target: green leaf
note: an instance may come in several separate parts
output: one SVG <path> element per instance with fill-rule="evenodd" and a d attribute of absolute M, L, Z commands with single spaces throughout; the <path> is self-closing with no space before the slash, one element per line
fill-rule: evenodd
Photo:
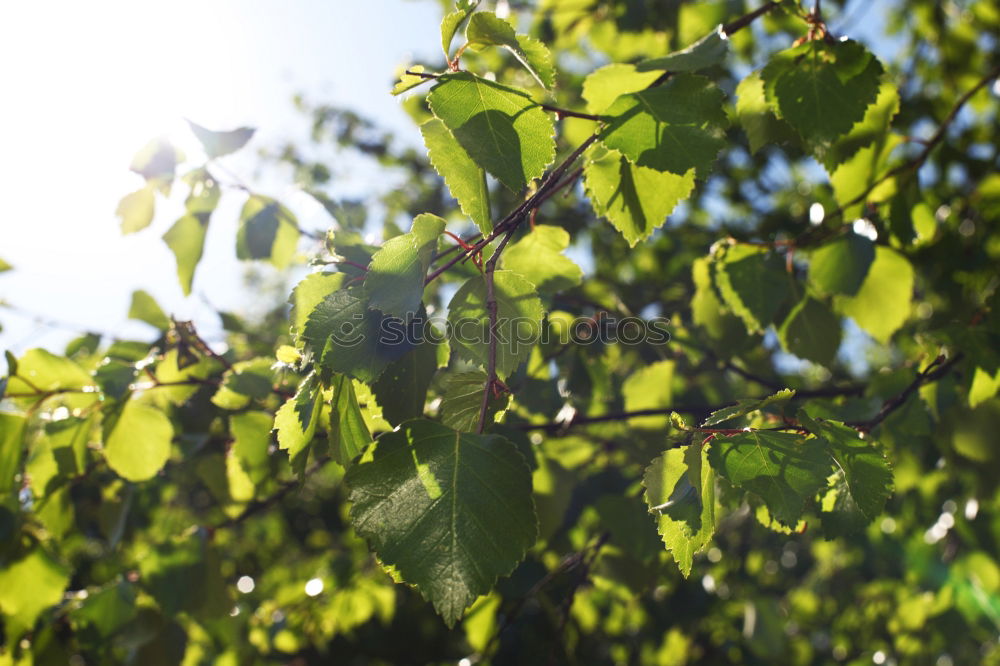
<path fill-rule="evenodd" d="M 755 153 L 765 146 L 773 144 L 798 144 L 800 140 L 794 129 L 785 121 L 776 116 L 767 101 L 763 81 L 758 70 L 745 77 L 736 88 L 737 99 L 735 107 L 737 117 L 747 135 L 751 151 Z"/>
<path fill-rule="evenodd" d="M 835 358 L 841 339 L 841 321 L 826 305 L 806 295 L 790 312 L 778 330 L 779 340 L 786 351 L 804 359 L 829 367 Z"/>
<path fill-rule="evenodd" d="M 437 346 L 425 340 L 417 345 L 410 351 L 388 365 L 371 387 L 386 420 L 393 425 L 397 425 L 406 420 L 419 417 L 423 415 L 427 392 L 437 368 Z"/>
<path fill-rule="evenodd" d="M 708 448 L 697 444 L 666 451 L 646 468 L 643 478 L 644 498 L 651 512 L 656 518 L 658 531 L 664 544 L 671 554 L 685 578 L 690 575 L 694 555 L 708 545 L 714 533 L 716 525 L 715 474 L 708 462 Z"/>
<path fill-rule="evenodd" d="M 241 127 L 234 130 L 222 131 L 212 131 L 187 119 L 187 121 L 192 131 L 202 145 L 208 157 L 212 159 L 235 152 L 247 144 L 255 133 L 255 129 L 247 127 Z"/>
<path fill-rule="evenodd" d="M 763 500 L 772 516 L 784 525 L 794 527 L 805 511 L 808 504 L 825 484 L 832 467 L 832 462 L 824 446 L 816 440 L 790 433 L 763 431 L 750 431 L 735 435 L 714 438 L 708 456 L 713 468 L 734 485 L 756 494 Z"/>
<path fill-rule="evenodd" d="M 294 334 L 301 335 L 310 314 L 325 298 L 342 287 L 345 280 L 345 273 L 336 273 L 321 272 L 309 274 L 301 280 L 292 291 L 289 300 L 291 307 L 291 329 Z"/>
<path fill-rule="evenodd" d="M 442 401 L 440 406 L 442 423 L 447 426 L 461 432 L 476 432 L 478 425 L 487 376 L 483 371 L 448 374 L 445 380 Z M 506 409 L 510 401 L 509 394 L 504 393 L 496 396 L 491 396 L 487 408 L 486 425 L 494 423 L 496 415 Z"/>
<path fill-rule="evenodd" d="M 184 296 L 190 296 L 195 271 L 203 253 L 205 239 L 207 234 L 207 219 L 203 221 L 198 216 L 189 214 L 178 219 L 174 224 L 163 236 L 164 242 L 169 246 L 175 257 L 177 265 L 177 274 Z"/>
<path fill-rule="evenodd" d="M 121 230 L 123 234 L 130 234 L 141 230 L 149 226 L 154 218 L 155 206 L 155 194 L 153 185 L 148 184 L 144 187 L 124 196 L 120 201 L 115 212 L 121 221 Z"/>
<path fill-rule="evenodd" d="M 421 85 L 429 82 L 433 78 L 420 76 L 418 75 L 425 72 L 424 66 L 420 65 L 412 65 L 404 70 L 400 75 L 399 81 L 392 87 L 391 94 L 397 96 Z"/>
<path fill-rule="evenodd" d="M 630 247 L 647 238 L 665 222 L 678 203 L 689 196 L 695 185 L 695 169 L 689 169 L 683 176 L 634 165 L 616 151 L 598 149 L 591 153 L 592 157 L 584 166 L 584 181 L 586 190 L 597 215 L 607 218 L 629 243 Z"/>
<path fill-rule="evenodd" d="M 16 367 L 11 367 L 11 372 L 16 374 L 8 379 L 7 394 L 29 394 L 65 391 L 89 390 L 96 388 L 92 377 L 72 360 L 55 355 L 43 349 L 30 349 L 16 361 Z"/>
<path fill-rule="evenodd" d="M 440 120 L 433 118 L 419 126 L 428 152 L 428 157 L 432 165 L 441 176 L 464 214 L 471 218 L 483 234 L 488 234 L 492 229 L 492 223 L 488 189 L 484 170 L 477 165 Z"/>
<path fill-rule="evenodd" d="M 762 409 L 769 406 L 783 406 L 795 395 L 795 391 L 791 389 L 783 389 L 763 399 L 740 399 L 733 405 L 715 411 L 703 422 L 701 426 L 714 426 Z"/>
<path fill-rule="evenodd" d="M 826 295 L 837 294 L 852 296 L 856 294 L 862 285 L 875 258 L 875 244 L 867 238 L 853 232 L 849 232 L 814 251 L 810 257 L 808 278 L 810 284 L 818 293 Z"/>
<path fill-rule="evenodd" d="M 137 290 L 132 293 L 132 297 L 128 315 L 129 319 L 135 319 L 146 323 L 162 331 L 168 330 L 171 326 L 171 320 L 149 293 L 143 290 Z"/>
<path fill-rule="evenodd" d="M 526 62 L 525 66 L 532 72 L 545 88 L 550 89 L 555 85 L 556 77 L 556 72 L 553 61 L 553 57 L 547 46 L 539 40 L 526 35 L 517 35 L 517 42 L 524 55 Z"/>
<path fill-rule="evenodd" d="M 791 294 L 790 279 L 778 255 L 747 245 L 737 245 L 728 248 L 715 263 L 716 284 L 724 301 L 744 322 L 749 332 L 762 332 L 771 323 L 785 301 Z"/>
<path fill-rule="evenodd" d="M 275 418 L 271 414 L 261 411 L 249 411 L 230 415 L 229 420 L 231 433 L 234 440 L 230 453 L 236 457 L 244 471 L 255 485 L 260 483 L 268 476 L 268 451 L 271 441 L 271 433 Z"/>
<path fill-rule="evenodd" d="M 430 421 L 418 420 L 405 423 L 396 431 L 383 435 L 375 445 L 372 459 L 354 465 L 345 478 L 350 489 L 351 517 L 357 532 L 369 540 L 382 562 L 398 571 L 404 581 L 417 586 L 449 626 L 453 626 L 476 597 L 489 591 L 498 577 L 510 573 L 536 539 L 537 525 L 532 496 L 530 470 L 515 446 L 499 436 L 463 434 Z"/>
<path fill-rule="evenodd" d="M 829 176 L 836 200 L 841 206 L 845 206 L 842 218 L 850 220 L 863 216 L 865 203 L 878 203 L 890 199 L 897 191 L 896 179 L 881 180 L 889 170 L 890 157 L 894 150 L 905 142 L 904 137 L 893 134 L 887 134 L 880 140 L 859 150 L 849 159 L 840 164 Z M 847 204 L 865 193 L 864 200 L 849 206 Z"/>
<path fill-rule="evenodd" d="M 45 436 L 49 443 L 60 474 L 69 477 L 85 474 L 88 454 L 88 446 L 96 419 L 95 414 L 85 418 L 71 416 L 67 418 L 49 422 L 45 424 Z"/>
<path fill-rule="evenodd" d="M 6 646 L 12 646 L 20 637 L 34 628 L 36 621 L 43 611 L 63 601 L 63 593 L 70 580 L 70 571 L 50 556 L 40 547 L 36 547 L 23 557 L 15 561 L 7 561 L 0 569 L 0 609 L 3 613 L 7 637 Z"/>
<path fill-rule="evenodd" d="M 435 253 L 438 237 L 445 228 L 445 221 L 435 215 L 425 213 L 415 218 L 410 232 L 390 239 L 373 255 L 364 283 L 369 299 L 369 307 L 377 309 L 391 316 L 404 318 L 417 312 L 421 302 L 427 270 Z"/>
<path fill-rule="evenodd" d="M 372 438 L 361 412 L 352 380 L 344 375 L 336 375 L 332 381 L 333 394 L 331 404 L 329 439 L 334 460 L 346 467 L 372 442 Z"/>
<path fill-rule="evenodd" d="M 237 257 L 242 260 L 267 259 L 279 270 L 287 268 L 294 256 L 299 238 L 299 230 L 295 218 L 287 208 L 271 198 L 252 194 L 241 211 L 239 225 L 237 232 Z"/>
<path fill-rule="evenodd" d="M 633 65 L 621 63 L 614 63 L 604 66 L 592 72 L 585 78 L 582 88 L 582 96 L 587 102 L 586 110 L 592 114 L 600 114 L 605 112 L 620 95 L 641 91 L 658 79 L 662 73 L 658 71 L 641 72 Z"/>
<path fill-rule="evenodd" d="M 171 421 L 161 410 L 129 399 L 124 405 L 120 414 L 105 437 L 103 453 L 110 467 L 120 476 L 130 481 L 144 481 L 152 478 L 161 470 L 169 458 L 174 431 Z"/>
<path fill-rule="evenodd" d="M 620 96 L 607 110 L 608 123 L 600 139 L 608 147 L 619 151 L 637 165 L 684 176 L 693 167 L 701 177 L 707 174 L 718 153 L 725 144 L 721 131 L 728 122 L 722 105 L 724 94 L 709 79 L 696 75 L 684 73 L 673 77 L 662 86 Z"/>
<path fill-rule="evenodd" d="M 651 409 L 663 409 L 671 406 L 673 394 L 672 387 L 675 365 L 675 361 L 659 361 L 632 372 L 622 386 L 625 410 L 632 411 Z M 669 421 L 668 416 L 648 416 L 631 419 L 629 424 L 638 429 L 653 429 L 665 427 Z"/>
<path fill-rule="evenodd" d="M 295 396 L 287 400 L 279 409 L 275 415 L 273 427 L 277 434 L 279 449 L 288 451 L 290 462 L 293 468 L 301 475 L 304 471 L 308 454 L 308 448 L 314 437 L 321 412 L 323 393 L 316 376 L 313 372 L 303 380 Z"/>
<path fill-rule="evenodd" d="M 582 283 L 583 274 L 582 269 L 570 259 L 562 254 L 569 247 L 570 239 L 569 233 L 561 227 L 539 224 L 517 242 L 509 246 L 504 252 L 501 260 L 503 268 L 514 271 L 532 282 L 538 291 L 547 293 L 567 290 Z"/>
<path fill-rule="evenodd" d="M 654 70 L 675 72 L 695 71 L 708 68 L 722 63 L 729 54 L 729 39 L 722 31 L 722 25 L 718 28 L 684 49 L 674 52 L 662 57 L 644 60 L 638 63 L 637 70 L 642 72 Z"/>
<path fill-rule="evenodd" d="M 527 361 L 532 347 L 539 338 L 544 310 L 533 284 L 513 271 L 497 270 L 494 274 L 494 293 L 497 305 L 497 322 L 496 369 L 499 376 L 506 379 L 521 363 Z M 486 366 L 489 358 L 489 318 L 486 306 L 487 292 L 485 279 L 481 276 L 474 276 L 462 285 L 449 304 L 448 321 L 451 328 L 453 348 L 471 360 Z"/>
<path fill-rule="evenodd" d="M 909 317 L 915 279 L 913 267 L 904 256 L 885 246 L 876 246 L 875 258 L 861 287 L 855 295 L 835 297 L 835 309 L 841 314 L 853 318 L 856 324 L 885 345 Z"/>
<path fill-rule="evenodd" d="M 855 124 L 847 134 L 839 136 L 832 144 L 820 144 L 814 147 L 814 152 L 829 172 L 835 171 L 837 166 L 851 158 L 861 149 L 886 140 L 892 120 L 899 111 L 900 103 L 898 88 L 892 82 L 883 82 L 880 86 L 877 98 L 874 103 L 867 107 L 864 117 Z"/>
<path fill-rule="evenodd" d="M 15 479 L 20 467 L 24 446 L 23 439 L 26 420 L 23 415 L 6 412 L 0 412 L 0 501 L 5 500 L 9 493 L 15 491 Z"/>
<path fill-rule="evenodd" d="M 555 156 L 554 128 L 552 119 L 525 91 L 501 85 L 465 72 L 442 76 L 428 95 L 428 102 L 434 115 L 441 120 L 474 161 L 511 190 L 520 191 L 530 181 L 542 175 Z"/>
<path fill-rule="evenodd" d="M 271 394 L 274 383 L 273 360 L 269 358 L 262 357 L 235 363 L 223 376 L 222 383 L 210 401 L 221 409 L 234 410 L 242 409 L 250 404 L 251 400 L 263 400 Z"/>
<path fill-rule="evenodd" d="M 973 374 L 973 378 L 968 393 L 968 403 L 970 408 L 974 408 L 993 397 L 1000 389 L 1000 369 L 993 372 L 981 366 L 977 366 Z"/>
<path fill-rule="evenodd" d="M 12 270 L 13 266 L 9 263 L 1 258 L 0 259 L 0 273 Z"/>
<path fill-rule="evenodd" d="M 446 58 L 450 59 L 450 46 L 454 36 L 462 24 L 476 8 L 479 4 L 479 0 L 470 1 L 466 0 L 460 0 L 456 4 L 456 10 L 445 15 L 441 24 L 441 40 L 443 52 Z"/>
<path fill-rule="evenodd" d="M 472 14 L 466 28 L 466 38 L 470 46 L 480 48 L 490 46 L 496 46 L 504 48 L 511 52 L 515 57 L 544 88 L 552 86 L 551 56 L 547 54 L 547 50 L 541 43 L 533 39 L 534 61 L 548 62 L 548 80 L 543 79 L 542 75 L 535 69 L 532 59 L 525 51 L 513 27 L 506 21 L 498 17 L 494 13 L 485 11 Z"/>
<path fill-rule="evenodd" d="M 701 327 L 717 347 L 729 352 L 735 351 L 739 342 L 748 340 L 745 327 L 740 319 L 731 313 L 718 296 L 712 282 L 711 271 L 711 261 L 709 257 L 699 257 L 692 262 L 692 279 L 695 285 L 695 291 L 691 301 L 692 319 L 697 326 Z"/>
<path fill-rule="evenodd" d="M 216 208 L 221 197 L 221 189 L 218 183 L 206 168 L 200 168 L 185 174 L 182 179 L 191 188 L 185 202 L 185 207 L 188 213 L 196 216 L 203 220 L 206 224 L 209 217 Z"/>
<path fill-rule="evenodd" d="M 311 346 L 324 368 L 346 374 L 367 383 L 373 382 L 389 363 L 411 349 L 414 335 L 408 328 L 423 323 L 418 318 L 406 323 L 401 320 L 388 318 L 371 309 L 363 291 L 356 287 L 333 292 L 317 305 L 309 316 L 302 330 L 302 339 Z"/>
<path fill-rule="evenodd" d="M 877 97 L 882 68 L 878 60 L 855 41 L 829 42 L 822 40 L 812 40 L 774 55 L 761 74 L 768 100 L 778 111 L 781 117 L 789 122 L 807 142 L 830 141 L 848 132 L 855 123 L 863 118 L 866 109 Z"/>
<path fill-rule="evenodd" d="M 800 423 L 818 438 L 824 442 L 833 458 L 842 471 L 850 494 L 858 508 L 871 521 L 881 513 L 893 487 L 893 476 L 887 460 L 873 444 L 861 438 L 858 432 L 838 421 L 813 419 L 805 412 L 800 410 L 797 416 Z"/>

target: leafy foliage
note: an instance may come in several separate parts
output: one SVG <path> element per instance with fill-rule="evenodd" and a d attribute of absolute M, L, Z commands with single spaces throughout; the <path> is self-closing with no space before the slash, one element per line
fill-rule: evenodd
<path fill-rule="evenodd" d="M 298 143 L 264 150 L 262 166 L 288 175 L 332 217 L 326 230 L 301 225 L 291 204 L 232 185 L 217 159 L 246 148 L 254 130 L 214 131 L 189 123 L 203 150 L 190 159 L 165 139 L 152 140 L 132 160 L 138 183 L 116 208 L 123 233 L 150 233 L 166 209 L 183 211 L 164 233 L 185 296 L 212 274 L 199 265 L 223 199 L 236 211 L 235 256 L 290 284 L 262 316 L 219 312 L 226 344 L 169 315 L 146 290 L 135 290 L 127 315 L 152 327 L 145 341 L 82 335 L 63 351 L 6 352 L 7 373 L 0 385 L 0 663 L 445 663 L 775 663 L 996 662 L 998 609 L 996 431 L 1000 423 L 1000 321 L 997 314 L 998 210 L 995 44 L 1000 18 L 989 2 L 970 2 L 955 12 L 924 0 L 908 0 L 891 9 L 898 53 L 884 63 L 840 15 L 845 3 L 764 3 L 739 15 L 741 3 L 518 3 L 510 20 L 464 0 L 447 10 L 439 33 L 444 58 L 408 66 L 393 91 L 414 120 L 427 152 L 402 147 L 351 111 L 309 106 L 314 141 L 338 152 L 329 164 Z M 336 168 L 372 160 L 395 180 L 384 195 L 351 200 L 337 187 Z M 826 12 L 852 37 L 833 35 Z M 255 302 L 271 301 L 255 281 Z"/>

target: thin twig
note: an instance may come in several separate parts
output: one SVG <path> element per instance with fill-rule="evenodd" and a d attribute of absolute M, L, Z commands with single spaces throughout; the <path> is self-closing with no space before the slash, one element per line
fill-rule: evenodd
<path fill-rule="evenodd" d="M 484 276 L 487 291 L 486 306 L 488 317 L 488 343 L 487 376 L 484 393 L 481 404 L 477 432 L 482 433 L 485 428 L 488 415 L 489 400 L 498 382 L 496 371 L 496 364 L 498 333 L 498 306 L 495 293 L 494 275 L 497 262 L 515 230 L 513 226 L 506 234 L 494 253 L 485 265 Z"/>
<path fill-rule="evenodd" d="M 758 18 L 778 7 L 780 2 L 770 2 L 737 19 L 722 26 L 722 31 L 726 36 L 730 36 L 736 32 L 746 27 Z"/>
<path fill-rule="evenodd" d="M 959 360 L 963 357 L 963 353 L 958 353 L 946 361 L 943 355 L 936 358 L 923 370 L 915 378 L 903 391 L 886 401 L 874 417 L 865 421 L 846 423 L 861 432 L 869 432 L 879 425 L 893 412 L 903 406 L 906 402 L 921 386 L 937 380 L 947 374 Z"/>

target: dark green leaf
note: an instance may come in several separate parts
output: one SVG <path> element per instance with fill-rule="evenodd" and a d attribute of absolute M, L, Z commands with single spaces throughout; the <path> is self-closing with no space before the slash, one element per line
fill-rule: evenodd
<path fill-rule="evenodd" d="M 833 458 L 844 474 L 846 485 L 855 504 L 870 522 L 882 512 L 893 487 L 893 474 L 885 457 L 872 443 L 863 439 L 856 430 L 836 421 L 811 418 L 805 411 L 799 411 L 798 421 L 825 444 Z"/>
<path fill-rule="evenodd" d="M 849 131 L 854 123 L 862 119 L 869 104 L 876 100 L 882 68 L 878 60 L 855 41 L 831 42 L 824 40 L 811 40 L 775 55 L 761 73 L 767 99 L 804 139 L 811 142 L 832 140 Z"/>
<path fill-rule="evenodd" d="M 832 461 L 824 445 L 817 440 L 790 433 L 763 431 L 749 431 L 735 435 L 715 438 L 710 445 L 709 460 L 713 468 L 734 485 L 754 493 L 763 500 L 772 516 L 785 526 L 795 526 L 817 493 L 826 483 L 826 478 L 832 470 Z"/>
<path fill-rule="evenodd" d="M 437 247 L 437 240 L 445 227 L 445 221 L 437 216 L 425 213 L 414 218 L 411 232 L 390 239 L 374 254 L 364 280 L 364 286 L 369 299 L 369 307 L 377 309 L 392 317 L 403 318 L 415 314 L 420 307 L 426 274 Z"/>
<path fill-rule="evenodd" d="M 873 242 L 867 238 L 856 233 L 848 232 L 832 242 L 824 245 L 812 253 L 809 264 L 809 283 L 821 294 L 840 294 L 852 296 L 858 292 L 868 273 L 870 267 L 875 258 L 875 247 Z"/>
<path fill-rule="evenodd" d="M 425 340 L 413 349 L 389 364 L 380 376 L 371 386 L 373 392 L 382 410 L 383 417 L 392 425 L 397 425 L 406 420 L 422 416 L 428 389 L 437 367 L 437 353 L 436 346 Z"/>
<path fill-rule="evenodd" d="M 537 525 L 531 491 L 531 474 L 520 453 L 509 442 L 495 435 L 462 434 L 430 421 L 411 421 L 378 439 L 371 461 L 362 461 L 350 469 L 345 480 L 350 488 L 351 515 L 356 531 L 369 540 L 384 564 L 394 567 L 405 581 L 415 585 L 451 627 L 478 595 L 488 592 L 497 578 L 510 572 L 536 539 Z"/>
<path fill-rule="evenodd" d="M 791 294 L 791 279 L 777 255 L 748 245 L 737 245 L 727 249 L 720 259 L 715 262 L 716 285 L 724 301 L 744 322 L 749 332 L 760 332 L 767 328 L 779 311 L 784 302 Z"/>
<path fill-rule="evenodd" d="M 533 285 L 515 272 L 497 270 L 494 275 L 494 293 L 497 305 L 496 354 L 496 367 L 498 375 L 504 378 L 514 372 L 520 363 L 527 361 L 532 346 L 538 341 L 544 312 L 541 302 Z M 466 281 L 452 299 L 449 306 L 448 321 L 451 327 L 453 348 L 475 362 L 487 365 L 489 357 L 489 317 L 486 306 L 487 298 L 487 289 L 484 277 L 476 276 Z"/>
<path fill-rule="evenodd" d="M 235 363 L 223 376 L 222 384 L 211 399 L 212 403 L 221 408 L 229 410 L 239 410 L 250 404 L 251 400 L 263 400 L 271 394 L 274 383 L 273 359 L 262 357 Z"/>
<path fill-rule="evenodd" d="M 722 105 L 724 94 L 709 79 L 699 76 L 685 73 L 673 77 L 662 86 L 620 96 L 604 113 L 609 119 L 601 138 L 605 145 L 620 152 L 637 165 L 683 176 L 693 167 L 701 177 L 707 174 L 718 153 L 724 145 L 721 131 L 728 122 Z"/>
<path fill-rule="evenodd" d="M 461 432 L 475 432 L 478 427 L 486 381 L 486 373 L 478 371 L 473 372 L 447 374 L 440 410 L 442 422 L 447 426 Z M 496 415 L 506 409 L 510 399 L 508 394 L 500 394 L 490 397 L 487 408 L 486 425 L 494 423 Z"/>
<path fill-rule="evenodd" d="M 747 135 L 752 153 L 756 152 L 765 146 L 773 144 L 797 144 L 801 141 L 794 129 L 785 121 L 777 117 L 767 101 L 764 88 L 764 83 L 758 71 L 750 74 L 741 81 L 736 90 L 736 114 Z"/>
<path fill-rule="evenodd" d="M 841 320 L 823 303 L 807 296 L 794 307 L 778 329 L 779 340 L 786 351 L 804 359 L 826 366 L 831 366 L 841 342 Z"/>

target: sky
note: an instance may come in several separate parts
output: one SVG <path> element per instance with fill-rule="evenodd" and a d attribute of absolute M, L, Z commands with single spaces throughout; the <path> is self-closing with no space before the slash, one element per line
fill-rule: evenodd
<path fill-rule="evenodd" d="M 160 237 L 181 212 L 168 206 L 148 230 L 123 237 L 114 211 L 120 198 L 143 184 L 127 167 L 136 151 L 156 136 L 169 136 L 190 154 L 199 151 L 183 120 L 187 118 L 215 130 L 247 125 L 259 129 L 247 150 L 275 145 L 306 127 L 304 116 L 293 109 L 292 96 L 300 92 L 312 101 L 348 106 L 398 132 L 414 133 L 414 126 L 389 93 L 396 68 L 420 56 L 432 57 L 438 47 L 439 4 L 432 0 L 300 0 L 280 2 L 276 0 L 102 0 L 94 3 L 33 1 L 0 3 L 0 156 L 0 257 L 16 268 L 0 275 L 0 300 L 18 309 L 0 308 L 0 349 L 20 353 L 37 345 L 57 350 L 74 336 L 72 328 L 146 339 L 155 338 L 153 328 L 126 319 L 132 290 L 145 288 L 172 314 L 219 331 L 208 304 L 240 310 L 253 306 L 241 285 L 244 267 L 235 260 L 234 241 L 239 202 L 221 206 L 213 218 L 193 297 L 184 299 L 176 280 L 174 258 Z M 233 156 L 228 164 L 245 181 L 253 183 L 252 161 Z M 34 321 L 35 313 L 70 326 L 51 326 Z"/>

